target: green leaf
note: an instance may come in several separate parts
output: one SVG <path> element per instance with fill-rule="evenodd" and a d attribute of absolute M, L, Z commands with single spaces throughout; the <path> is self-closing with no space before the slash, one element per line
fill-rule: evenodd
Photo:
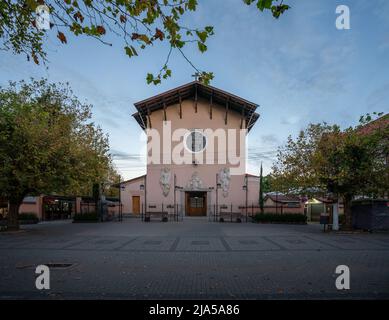
<path fill-rule="evenodd" d="M 196 33 L 198 37 L 201 41 L 202 42 L 204 43 L 206 41 L 208 34 L 206 31 L 196 31 Z"/>
<path fill-rule="evenodd" d="M 189 0 L 187 3 L 187 8 L 191 11 L 195 11 L 196 9 L 197 4 L 197 0 Z"/>
<path fill-rule="evenodd" d="M 151 84 L 149 83 L 153 82 L 154 78 L 153 74 L 149 73 L 148 73 L 146 78 L 147 84 Z"/>
<path fill-rule="evenodd" d="M 137 52 L 133 46 L 128 46 L 124 47 L 126 53 L 130 58 L 134 56 L 138 56 Z"/>
<path fill-rule="evenodd" d="M 214 30 L 213 26 L 207 26 L 206 25 L 205 30 L 209 35 L 213 35 L 214 34 L 213 30 Z"/>
<path fill-rule="evenodd" d="M 203 43 L 199 41 L 197 42 L 199 50 L 201 53 L 202 53 L 206 51 L 207 50 L 207 46 Z"/>

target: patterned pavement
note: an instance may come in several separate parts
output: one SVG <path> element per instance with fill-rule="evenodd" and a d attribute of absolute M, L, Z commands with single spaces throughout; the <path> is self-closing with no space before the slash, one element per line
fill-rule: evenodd
<path fill-rule="evenodd" d="M 247 223 L 212 223 L 199 219 L 187 219 L 182 222 L 166 223 L 143 223 L 135 219 L 128 219 L 121 223 L 117 222 L 90 224 L 72 224 L 68 222 L 56 222 L 27 226 L 19 233 L 0 233 L 0 299 L 29 298 L 123 298 L 131 299 L 148 298 L 179 298 L 186 299 L 209 298 L 279 299 L 340 298 L 389 298 L 389 234 L 324 234 L 318 225 L 297 226 L 293 225 L 266 225 Z M 51 271 L 51 289 L 46 291 L 35 290 L 35 265 L 50 263 L 58 264 Z M 335 287 L 335 267 L 341 264 L 349 266 L 351 274 L 351 290 L 338 291 Z M 66 262 L 69 266 L 57 267 Z"/>

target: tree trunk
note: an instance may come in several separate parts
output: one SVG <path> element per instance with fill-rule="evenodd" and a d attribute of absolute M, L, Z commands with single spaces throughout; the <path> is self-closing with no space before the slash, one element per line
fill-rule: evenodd
<path fill-rule="evenodd" d="M 352 230 L 352 217 L 351 206 L 352 196 L 347 194 L 343 196 L 344 206 L 345 223 L 343 227 L 344 230 Z"/>
<path fill-rule="evenodd" d="M 7 222 L 7 230 L 18 230 L 19 228 L 19 220 L 18 222 L 19 209 L 22 202 L 22 200 L 17 200 L 11 199 L 9 202 L 9 211 L 7 217 L 8 217 Z"/>

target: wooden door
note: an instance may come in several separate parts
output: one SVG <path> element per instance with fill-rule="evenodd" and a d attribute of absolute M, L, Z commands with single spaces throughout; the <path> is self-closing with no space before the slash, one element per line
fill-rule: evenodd
<path fill-rule="evenodd" d="M 132 196 L 132 213 L 135 214 L 139 214 L 140 212 L 140 196 Z"/>
<path fill-rule="evenodd" d="M 186 214 L 189 216 L 206 216 L 206 192 L 186 192 Z"/>

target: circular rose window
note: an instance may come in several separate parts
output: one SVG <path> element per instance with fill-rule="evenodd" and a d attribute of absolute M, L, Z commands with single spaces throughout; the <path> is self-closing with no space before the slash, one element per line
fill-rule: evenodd
<path fill-rule="evenodd" d="M 205 136 L 202 132 L 202 130 L 194 129 L 195 130 L 191 130 L 189 134 L 188 133 L 185 139 L 185 146 L 190 152 L 195 153 L 203 151 L 205 149 L 207 140 Z"/>

